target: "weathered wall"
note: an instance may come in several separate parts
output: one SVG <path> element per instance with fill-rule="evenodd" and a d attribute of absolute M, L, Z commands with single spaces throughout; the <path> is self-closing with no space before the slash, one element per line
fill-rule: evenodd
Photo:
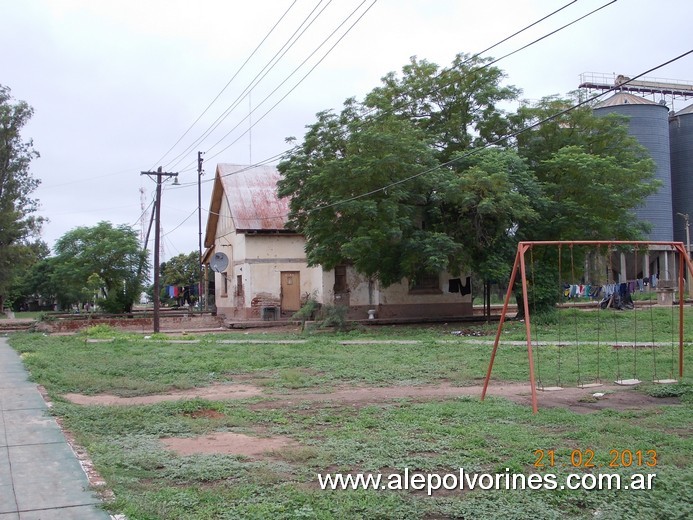
<path fill-rule="evenodd" d="M 311 268 L 306 265 L 304 247 L 305 241 L 302 236 L 278 234 L 272 235 L 259 234 L 235 235 L 234 244 L 239 243 L 238 247 L 234 246 L 234 260 L 228 271 L 229 279 L 229 290 L 226 297 L 221 296 L 217 289 L 217 312 L 226 315 L 227 319 L 253 320 L 278 317 L 267 312 L 266 316 L 261 315 L 263 307 L 280 307 L 281 289 L 281 271 L 299 271 L 301 299 L 304 299 L 311 295 L 319 299 L 322 295 L 322 270 L 318 268 Z M 244 251 L 245 257 L 239 256 L 238 250 Z M 238 284 L 238 276 L 242 277 L 242 285 Z"/>
<path fill-rule="evenodd" d="M 55 333 L 74 332 L 86 328 L 98 325 L 107 325 L 120 330 L 135 332 L 153 332 L 153 318 L 135 317 L 137 318 L 102 318 L 74 319 L 68 318 L 41 322 L 37 323 L 37 330 L 45 332 Z M 207 314 L 203 315 L 169 316 L 164 312 L 160 317 L 160 330 L 165 331 L 192 331 L 202 329 L 220 329 L 224 327 L 223 318 Z"/>
<path fill-rule="evenodd" d="M 350 309 L 349 317 L 356 319 L 367 319 L 369 309 L 376 310 L 376 317 L 380 318 L 451 317 L 473 315 L 471 294 L 463 295 L 459 292 L 450 292 L 450 279 L 457 278 L 447 273 L 440 273 L 439 278 L 439 290 L 410 290 L 409 282 L 406 278 L 400 283 L 384 288 L 376 281 L 370 284 L 367 278 L 350 268 L 347 272 L 347 282 L 350 290 L 349 299 Z M 466 277 L 462 275 L 461 280 L 462 284 L 466 282 Z M 334 284 L 334 273 L 330 279 Z"/>

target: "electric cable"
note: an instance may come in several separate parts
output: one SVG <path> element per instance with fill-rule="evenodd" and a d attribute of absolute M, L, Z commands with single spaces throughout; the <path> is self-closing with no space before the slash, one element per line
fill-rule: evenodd
<path fill-rule="evenodd" d="M 329 0 L 323 8 L 310 22 L 294 40 L 294 38 L 324 0 L 320 0 L 309 14 L 284 44 L 256 75 L 238 96 L 206 130 L 184 150 L 168 162 L 164 168 L 168 167 L 173 163 L 173 168 L 182 161 L 183 156 L 210 135 L 240 104 L 252 91 L 271 71 L 318 18 L 333 1 Z"/>
<path fill-rule="evenodd" d="M 618 0 L 613 0 L 608 3 L 566 24 L 561 27 L 546 34 L 524 46 L 511 52 L 500 58 L 494 60 L 479 67 L 471 72 L 475 72 L 498 62 L 505 58 L 525 49 L 562 30 L 580 21 L 602 9 L 616 2 Z M 560 8 L 546 15 L 517 31 L 511 35 L 488 47 L 484 50 L 476 53 L 465 60 L 462 64 L 468 63 L 475 59 L 488 50 L 492 49 L 527 30 L 563 10 L 576 2 L 578 0 L 573 0 Z M 213 158 L 219 155 L 224 151 L 237 142 L 245 135 L 285 98 L 292 92 L 290 91 L 248 129 L 227 146 L 207 159 Z M 251 115 L 249 114 L 242 120 L 220 140 L 207 150 L 209 152 L 213 147 L 217 145 Z M 403 108 L 412 103 L 410 102 L 403 102 L 385 113 Z M 364 117 L 378 110 L 374 107 L 363 112 Z M 431 91 L 431 94 L 435 93 L 449 85 L 443 85 Z M 188 172 L 192 163 L 188 163 L 181 171 Z M 445 73 L 448 69 L 443 69 L 434 77 L 439 77 Z M 294 89 L 305 79 L 305 75 L 294 87 Z M 289 149 L 284 153 L 289 153 Z M 273 94 L 279 87 L 272 92 Z M 259 108 L 259 104 L 255 109 Z"/>
<path fill-rule="evenodd" d="M 374 0 L 371 4 L 353 23 L 312 67 L 298 82 L 258 119 L 253 123 L 251 127 L 240 135 L 232 142 L 208 158 L 210 159 L 216 157 L 229 148 L 244 136 L 249 130 L 260 122 L 298 87 L 336 47 L 375 4 L 378 0 Z M 274 90 L 256 107 L 251 112 L 251 114 L 269 98 L 273 94 L 316 52 L 328 39 L 332 37 L 335 33 L 356 11 L 356 9 L 316 50 L 303 62 Z M 244 118 L 230 131 L 208 149 L 205 153 L 209 152 L 223 140 L 244 121 L 249 117 L 249 115 Z M 365 0 L 359 6 L 359 8 L 367 1 Z"/>
<path fill-rule="evenodd" d="M 155 161 L 154 165 L 149 170 L 154 170 L 157 164 L 161 162 L 180 142 L 192 129 L 207 112 L 245 67 L 256 53 L 286 16 L 296 3 L 297 0 L 294 0 L 291 4 L 256 47 L 236 71 L 231 78 L 216 96 L 188 128 L 159 160 Z"/>
<path fill-rule="evenodd" d="M 234 131 L 267 101 L 319 51 L 348 21 L 368 0 L 363 0 L 327 37 L 283 80 L 257 105 L 230 130 L 220 139 L 204 152 L 209 153 L 213 148 L 217 146 Z M 287 92 L 258 119 L 246 130 L 239 135 L 234 141 L 207 159 L 211 159 L 219 155 L 231 146 L 237 142 L 262 120 L 300 85 L 334 49 L 375 4 L 379 0 L 373 0 L 371 4 L 365 10 L 326 52 L 296 84 Z M 183 172 L 190 166 L 190 162 L 183 167 Z"/>

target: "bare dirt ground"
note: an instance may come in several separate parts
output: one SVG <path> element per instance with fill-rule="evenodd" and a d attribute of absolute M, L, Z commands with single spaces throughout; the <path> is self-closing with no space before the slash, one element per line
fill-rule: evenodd
<path fill-rule="evenodd" d="M 180 455 L 209 454 L 222 454 L 241 455 L 253 459 L 262 459 L 272 455 L 274 451 L 291 447 L 297 447 L 296 443 L 290 438 L 280 436 L 268 437 L 259 437 L 229 432 L 220 432 L 191 438 L 164 438 L 160 441 L 167 447 Z"/>
<path fill-rule="evenodd" d="M 250 384 L 231 383 L 138 397 L 122 397 L 105 394 L 96 395 L 66 394 L 65 398 L 76 404 L 85 405 L 125 406 L 151 404 L 166 401 L 199 398 L 214 400 L 234 400 L 252 397 L 263 397 L 268 400 L 249 405 L 253 409 L 271 409 L 291 407 L 304 402 L 327 403 L 339 405 L 372 405 L 394 400 L 407 399 L 418 401 L 437 400 L 467 396 L 480 398 L 483 386 L 454 386 L 446 383 L 437 385 L 397 386 L 375 387 L 341 386 L 329 392 L 310 392 L 297 390 L 279 393 Z M 586 413 L 606 408 L 618 410 L 627 410 L 678 403 L 678 398 L 655 398 L 637 391 L 632 387 L 605 384 L 600 387 L 586 389 L 575 387 L 567 387 L 558 391 L 538 391 L 539 408 L 563 407 L 578 413 Z M 519 404 L 531 406 L 531 387 L 525 383 L 498 383 L 490 382 L 486 396 L 497 396 L 507 398 Z M 602 397 L 592 397 L 596 393 L 604 393 Z"/>
<path fill-rule="evenodd" d="M 389 403 L 405 399 L 420 402 L 449 399 L 459 397 L 481 397 L 482 385 L 461 387 L 448 384 L 412 386 L 367 387 L 343 386 L 327 392 L 292 391 L 288 393 L 278 393 L 247 383 L 232 383 L 155 395 L 127 398 L 110 395 L 87 396 L 76 394 L 64 395 L 71 402 L 82 405 L 101 405 L 122 406 L 150 404 L 165 401 L 195 398 L 215 400 L 236 400 L 251 397 L 263 397 L 267 399 L 248 405 L 252 409 L 273 409 L 290 408 L 311 403 L 313 407 L 326 406 L 342 406 L 357 407 Z M 632 387 L 606 384 L 600 387 L 586 389 L 574 387 L 567 387 L 558 391 L 539 391 L 538 396 L 539 409 L 561 407 L 577 413 L 590 413 L 601 409 L 636 410 L 648 407 L 679 403 L 678 398 L 655 398 L 637 391 Z M 219 432 L 191 438 L 167 438 L 161 440 L 166 447 L 182 455 L 219 453 L 245 456 L 251 459 L 272 458 L 277 450 L 299 448 L 290 438 L 253 436 L 227 432 Z M 490 383 L 487 396 L 503 397 L 522 405 L 531 406 L 531 387 L 527 384 Z M 204 411 L 196 412 L 201 417 L 207 417 Z M 604 393 L 599 397 L 595 397 L 594 393 Z"/>

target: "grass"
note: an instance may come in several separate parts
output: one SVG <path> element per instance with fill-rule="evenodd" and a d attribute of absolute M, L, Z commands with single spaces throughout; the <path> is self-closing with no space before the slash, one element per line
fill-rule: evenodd
<path fill-rule="evenodd" d="M 260 397 L 236 401 L 189 400 L 130 407 L 77 406 L 60 397 L 67 392 L 141 395 L 251 377 L 276 392 L 304 390 L 317 392 L 343 385 L 377 386 L 448 383 L 460 385 L 478 384 L 487 367 L 493 336 L 467 338 L 450 334 L 457 326 L 370 328 L 345 334 L 272 335 L 262 334 L 201 336 L 198 344 L 173 343 L 162 337 L 146 340 L 139 336 L 106 330 L 92 331 L 111 343 L 86 343 L 86 335 L 58 337 L 26 333 L 12 335 L 11 343 L 21 354 L 34 379 L 45 386 L 54 401 L 53 411 L 85 446 L 116 498 L 107 508 L 132 520 L 177 519 L 329 519 L 568 518 L 687 518 L 693 514 L 690 502 L 693 454 L 691 439 L 693 392 L 690 377 L 675 385 L 659 386 L 646 383 L 637 391 L 660 397 L 675 396 L 683 403 L 624 411 L 606 410 L 581 415 L 562 408 L 542 409 L 534 416 L 530 408 L 499 398 L 459 398 L 420 402 L 405 399 L 361 406 L 295 401 L 280 406 Z M 594 450 L 597 465 L 609 465 L 611 450 L 658 450 L 656 486 L 650 491 L 571 491 L 567 490 L 440 492 L 429 497 L 419 491 L 321 491 L 315 474 L 340 471 L 350 473 L 459 472 L 536 472 L 537 449 L 555 451 L 555 473 L 598 471 L 570 467 L 572 450 Z M 555 377 L 561 355 L 561 376 L 568 381 L 578 378 L 577 354 L 580 349 L 580 369 L 586 378 L 599 369 L 609 381 L 618 369 L 617 356 L 625 369 L 632 367 L 633 355 L 638 354 L 637 373 L 645 382 L 652 379 L 654 359 L 659 373 L 670 365 L 671 313 L 656 311 L 654 326 L 647 323 L 649 311 L 606 313 L 612 327 L 605 327 L 596 341 L 597 313 L 568 310 L 560 312 L 560 319 L 538 320 L 532 325 L 545 345 L 537 355 L 546 378 Z M 264 461 L 225 455 L 178 456 L 165 449 L 159 439 L 169 436 L 191 436 L 222 431 L 291 437 L 299 447 L 280 449 Z M 510 343 L 524 340 L 524 323 L 510 322 L 505 326 L 493 373 L 494 381 L 527 381 L 528 361 L 525 348 Z M 614 349 L 611 343 L 642 334 L 632 330 L 634 317 L 664 346 Z M 412 344 L 349 344 L 348 340 L 417 340 Z M 651 471 L 646 467 L 614 468 L 623 475 Z M 273 339 L 307 339 L 305 344 L 275 344 Z M 263 340 L 267 343 L 218 343 L 222 339 Z M 495 325 L 484 329 L 493 335 Z"/>

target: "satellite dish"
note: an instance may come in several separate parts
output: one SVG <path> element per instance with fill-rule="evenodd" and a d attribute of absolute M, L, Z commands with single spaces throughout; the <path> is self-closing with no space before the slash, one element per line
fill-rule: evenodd
<path fill-rule="evenodd" d="M 225 271 L 228 266 L 229 261 L 227 255 L 223 253 L 219 252 L 215 253 L 210 263 L 210 267 L 213 271 L 217 272 L 221 272 Z"/>

